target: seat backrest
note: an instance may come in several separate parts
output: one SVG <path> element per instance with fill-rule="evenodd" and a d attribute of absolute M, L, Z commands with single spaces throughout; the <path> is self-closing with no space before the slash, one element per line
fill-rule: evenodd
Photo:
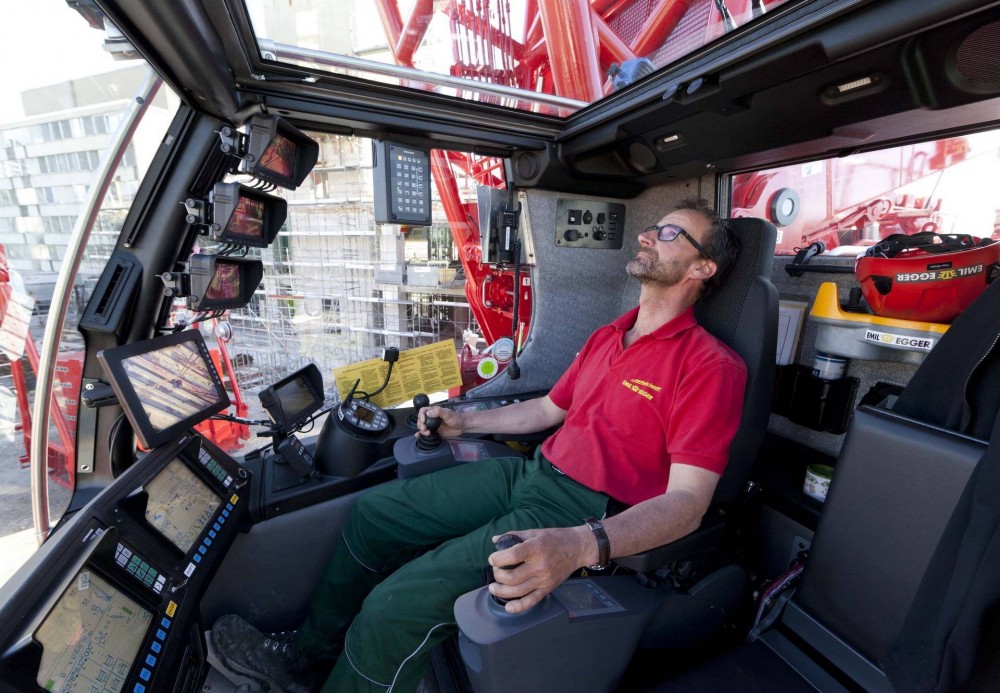
<path fill-rule="evenodd" d="M 770 412 L 775 376 L 775 360 L 778 318 L 778 292 L 771 282 L 771 277 L 777 229 L 769 222 L 756 218 L 734 218 L 727 221 L 739 241 L 740 249 L 730 275 L 712 294 L 696 304 L 695 311 L 699 324 L 738 353 L 747 365 L 748 376 L 741 422 L 730 449 L 728 465 L 716 489 L 713 505 L 725 504 L 736 499 L 742 492 L 765 435 Z"/>
<path fill-rule="evenodd" d="M 818 524 L 802 580 L 783 618 L 784 624 L 867 690 L 887 690 L 888 684 L 878 666 L 902 630 L 922 578 L 967 481 L 986 448 L 984 441 L 884 410 L 863 406 L 855 414 L 836 465 L 829 494 Z"/>

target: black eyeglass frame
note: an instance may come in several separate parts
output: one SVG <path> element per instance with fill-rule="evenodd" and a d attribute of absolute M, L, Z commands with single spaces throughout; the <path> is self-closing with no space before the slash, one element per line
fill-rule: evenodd
<path fill-rule="evenodd" d="M 689 233 L 681 227 L 675 224 L 665 224 L 663 225 L 653 225 L 648 227 L 642 232 L 643 234 L 651 230 L 656 230 L 658 240 L 666 242 L 671 242 L 681 235 L 685 237 L 698 251 L 703 258 L 710 259 L 703 246 Z"/>

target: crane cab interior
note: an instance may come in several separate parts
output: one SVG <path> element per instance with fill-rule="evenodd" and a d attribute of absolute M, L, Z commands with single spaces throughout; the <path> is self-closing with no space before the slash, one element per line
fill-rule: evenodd
<path fill-rule="evenodd" d="M 306 206 L 334 204 L 315 190 L 340 140 L 359 141 L 371 157 L 372 208 L 364 234 L 396 239 L 437 222 L 464 250 L 458 268 L 488 347 L 461 386 L 442 395 L 449 407 L 489 409 L 545 394 L 593 331 L 636 305 L 639 287 L 622 270 L 637 251 L 637 235 L 686 197 L 707 198 L 744 238 L 738 269 L 698 318 L 753 365 L 741 432 L 709 516 L 690 538 L 618 561 L 611 574 L 572 578 L 522 619 L 505 618 L 482 590 L 464 595 L 454 606 L 460 634 L 436 652 L 424 683 L 428 691 L 561 690 L 775 690 L 909 690 L 917 673 L 901 659 L 908 629 L 933 629 L 916 616 L 933 591 L 927 584 L 960 585 L 940 564 L 963 538 L 963 509 L 988 473 L 977 469 L 994 453 L 993 350 L 997 332 L 980 306 L 1000 289 L 989 288 L 961 315 L 945 322 L 889 317 L 864 308 L 854 260 L 893 231 L 941 233 L 946 214 L 894 185 L 874 190 L 885 171 L 911 183 L 973 158 L 1000 174 L 1000 2 L 977 0 L 600 1 L 516 3 L 524 35 L 489 49 L 516 62 L 477 70 L 461 41 L 442 75 L 415 57 L 445 19 L 497 37 L 501 26 L 467 21 L 471 2 L 373 3 L 385 63 L 328 49 L 320 34 L 343 34 L 324 4 L 295 0 L 293 15 L 274 2 L 69 1 L 93 27 L 108 24 L 182 100 L 81 319 L 83 393 L 75 453 L 94 467 L 77 478 L 70 510 L 27 564 L 0 591 L 0 691 L 75 690 L 94 677 L 116 691 L 236 690 L 245 683 L 220 672 L 204 634 L 221 615 L 236 612 L 266 632 L 291 628 L 302 620 L 356 498 L 382 483 L 536 447 L 547 433 L 417 443 L 415 412 L 427 399 L 376 403 L 418 360 L 384 340 L 378 373 L 343 388 L 327 364 L 295 363 L 282 377 L 256 385 L 265 419 L 254 423 L 262 435 L 237 453 L 222 447 L 203 424 L 229 408 L 228 375 L 207 343 L 214 334 L 175 320 L 174 300 L 185 297 L 189 312 L 208 322 L 252 304 L 267 267 L 282 265 Z M 989 688 L 998 658 L 982 644 L 995 633 L 995 599 L 974 602 L 980 638 L 964 642 L 955 680 Z M 997 215 L 981 238 L 1000 238 L 1000 199 L 992 185 L 980 201 Z M 875 171 L 855 191 L 834 175 L 853 166 Z M 710 18 L 682 51 L 677 38 L 696 14 Z M 968 375 L 974 391 L 953 393 L 946 368 Z M 456 174 L 480 182 L 474 199 L 457 188 Z M 389 305 L 395 300 L 382 292 L 356 300 Z M 948 407 L 953 397 L 975 412 L 957 416 Z M 995 278 L 1000 259 L 975 271 Z"/>

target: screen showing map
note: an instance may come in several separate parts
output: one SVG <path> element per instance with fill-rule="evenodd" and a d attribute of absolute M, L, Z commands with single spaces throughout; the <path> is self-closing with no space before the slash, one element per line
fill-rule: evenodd
<path fill-rule="evenodd" d="M 153 618 L 152 614 L 93 572 L 84 569 L 75 578 L 36 632 L 34 636 L 43 649 L 37 680 L 38 685 L 46 691 L 63 692 L 118 691 L 122 690 Z"/>
<path fill-rule="evenodd" d="M 175 458 L 145 487 L 149 497 L 145 513 L 146 521 L 184 553 L 188 552 L 214 515 L 221 502 L 220 498 L 212 491 L 179 459 Z"/>
<path fill-rule="evenodd" d="M 151 426 L 157 430 L 163 430 L 208 408 L 220 399 L 217 386 L 196 343 L 192 342 L 183 342 L 125 359 L 123 364 L 127 377 L 133 386 Z"/>

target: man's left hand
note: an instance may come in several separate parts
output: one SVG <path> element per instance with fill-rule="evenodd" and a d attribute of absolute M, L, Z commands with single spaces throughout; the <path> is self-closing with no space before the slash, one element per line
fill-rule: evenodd
<path fill-rule="evenodd" d="M 523 612 L 537 604 L 577 569 L 597 562 L 597 544 L 587 525 L 577 527 L 552 529 L 516 530 L 510 531 L 521 538 L 523 542 L 503 551 L 494 552 L 488 559 L 493 571 L 496 582 L 490 585 L 491 594 L 510 600 L 505 607 L 506 612 L 514 614 Z M 502 567 L 513 565 L 518 566 L 509 570 Z"/>

